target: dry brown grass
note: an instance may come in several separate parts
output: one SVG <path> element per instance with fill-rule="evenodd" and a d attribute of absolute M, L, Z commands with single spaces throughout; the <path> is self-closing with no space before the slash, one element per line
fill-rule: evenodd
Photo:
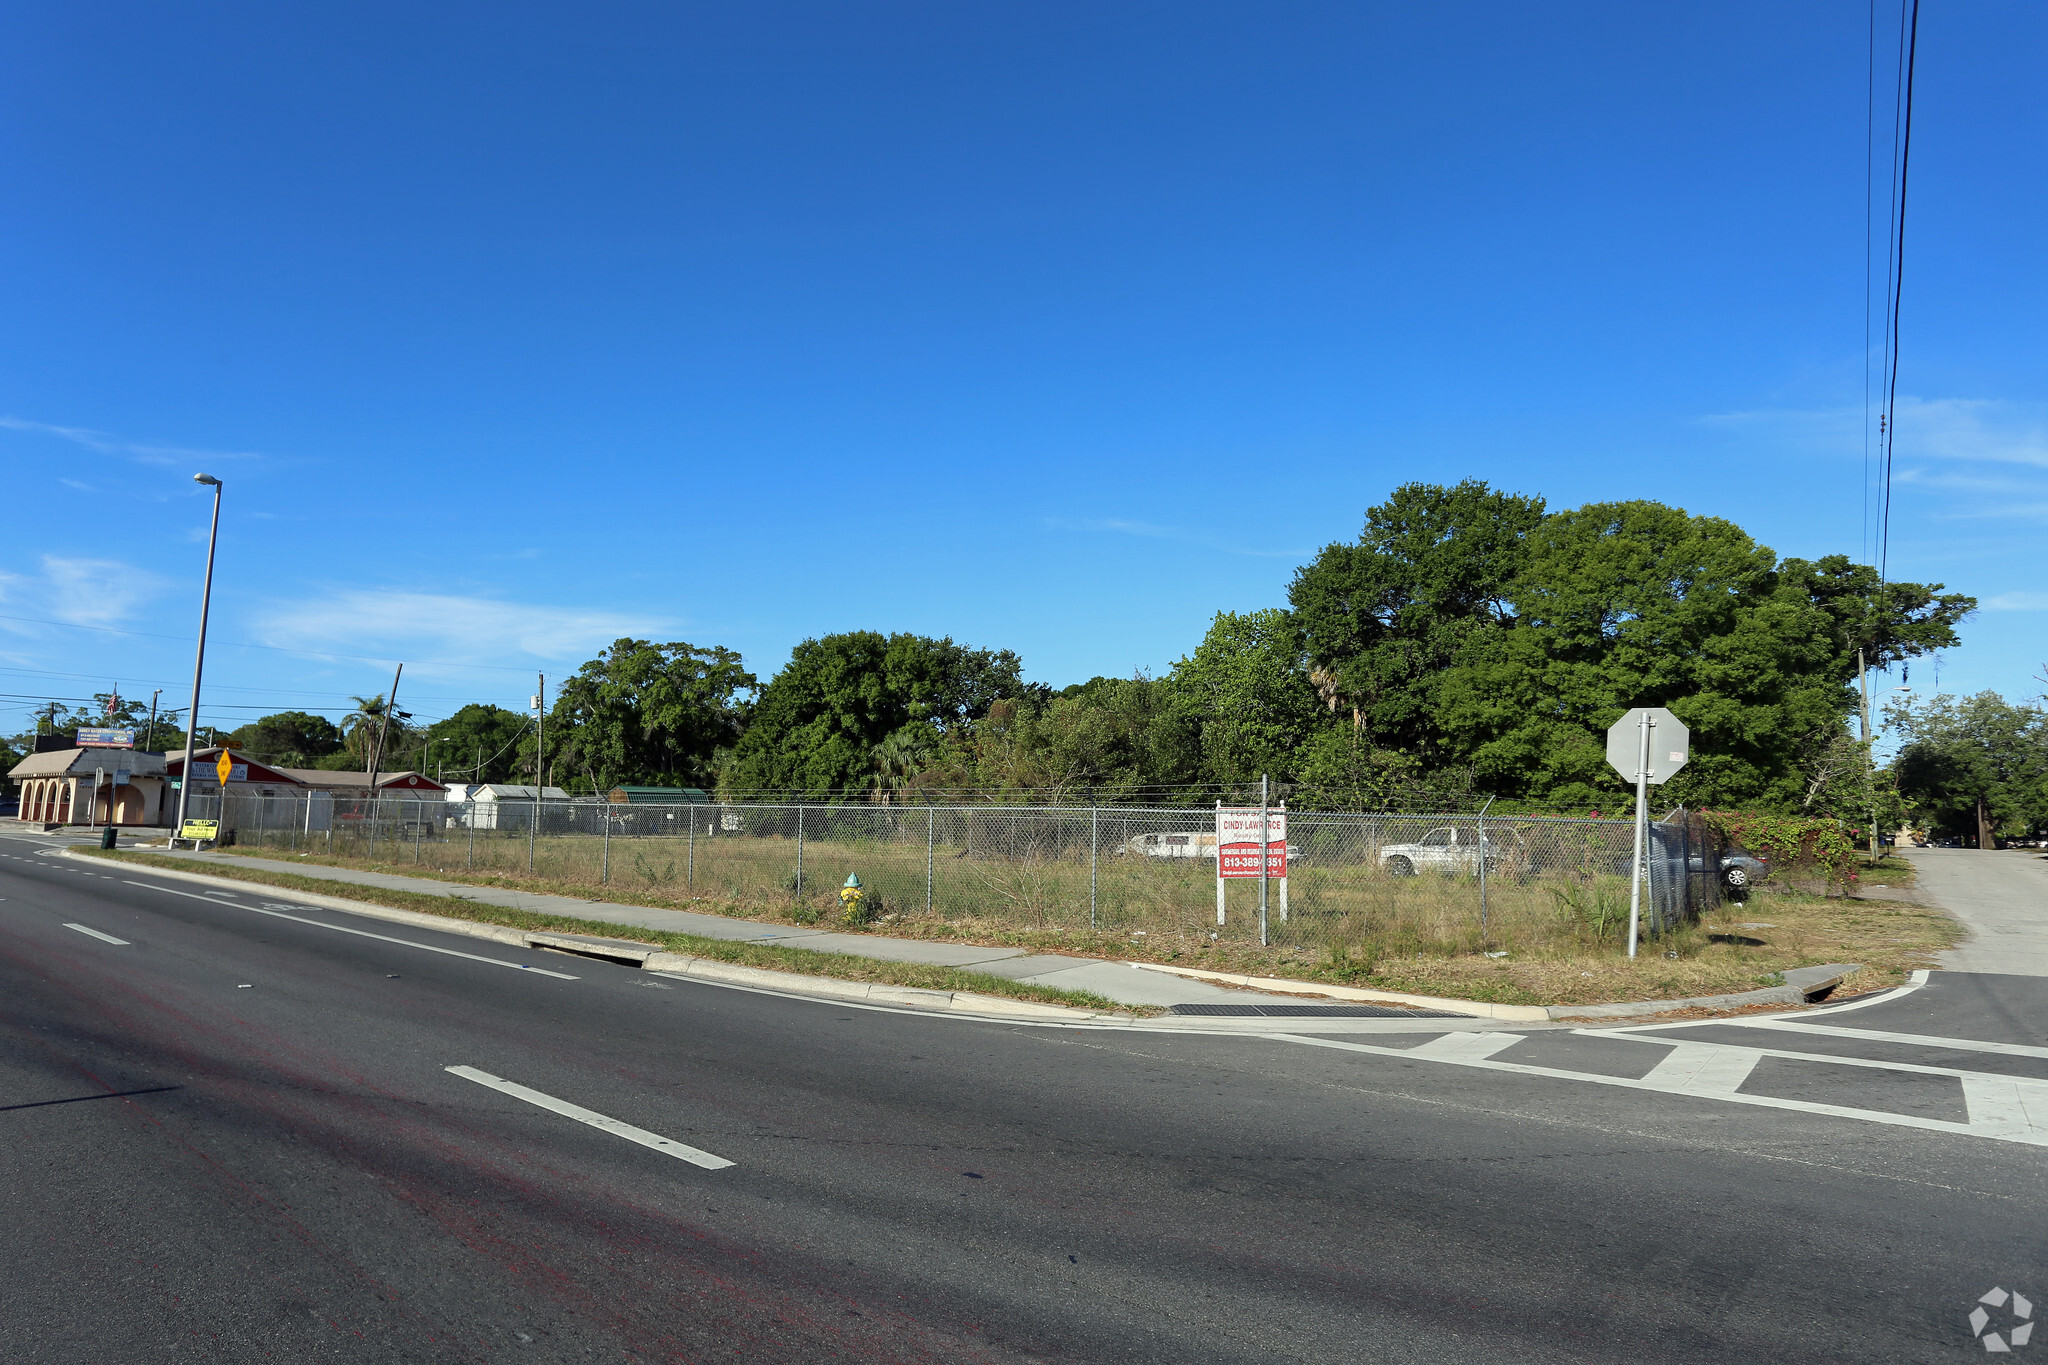
<path fill-rule="evenodd" d="M 1289 921 L 1270 916 L 1271 945 L 1258 942 L 1255 882 L 1232 885 L 1229 924 L 1215 926 L 1213 870 L 1206 862 L 1104 857 L 1097 870 L 1098 924 L 1089 926 L 1089 869 L 1084 858 L 990 858 L 943 845 L 934 850 L 933 904 L 926 909 L 925 848 L 880 842 L 806 844 L 804 895 L 789 887 L 793 842 L 774 838 L 699 838 L 693 851 L 679 839 L 614 840 L 607 871 L 599 840 L 541 837 L 528 875 L 524 837 L 479 837 L 475 867 L 460 833 L 446 842 L 383 845 L 378 859 L 244 847 L 249 854 L 750 919 L 1144 961 L 1502 1003 L 1601 1003 L 1734 993 L 1770 984 L 1788 968 L 1838 961 L 1865 964 L 1848 990 L 1895 983 L 1955 940 L 1959 928 L 1944 914 L 1917 906 L 1829 897 L 1795 877 L 1643 946 L 1636 960 L 1626 958 L 1626 878 L 1591 874 L 1493 882 L 1483 931 L 1471 878 L 1390 877 L 1369 866 L 1298 869 Z M 851 870 L 868 886 L 873 924 L 838 925 L 837 886 Z M 1911 867 L 1893 858 L 1871 870 L 1889 880 Z"/>

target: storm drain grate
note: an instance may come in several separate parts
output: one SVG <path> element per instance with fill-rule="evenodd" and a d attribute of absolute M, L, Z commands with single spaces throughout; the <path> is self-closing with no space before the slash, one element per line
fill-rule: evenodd
<path fill-rule="evenodd" d="M 1370 1005 L 1301 1005 L 1178 1004 L 1170 1007 L 1169 1013 L 1180 1016 L 1226 1017 L 1338 1017 L 1361 1018 L 1470 1018 L 1461 1014 Z"/>

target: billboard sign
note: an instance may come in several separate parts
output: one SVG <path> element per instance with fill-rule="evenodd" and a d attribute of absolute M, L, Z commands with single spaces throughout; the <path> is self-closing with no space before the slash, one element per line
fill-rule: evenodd
<path fill-rule="evenodd" d="M 126 728 L 78 727 L 75 743 L 79 747 L 134 748 L 136 735 L 135 730 Z"/>
<path fill-rule="evenodd" d="M 1262 874 L 1259 847 L 1262 819 L 1260 807 L 1236 808 L 1223 807 L 1217 813 L 1218 872 L 1220 878 L 1257 878 Z M 1284 879 L 1287 875 L 1287 812 L 1283 809 L 1269 809 L 1263 814 L 1267 848 L 1264 872 L 1268 877 Z"/>

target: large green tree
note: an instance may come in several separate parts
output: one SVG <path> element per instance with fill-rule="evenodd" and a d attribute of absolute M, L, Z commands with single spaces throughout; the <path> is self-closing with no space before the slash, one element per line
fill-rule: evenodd
<path fill-rule="evenodd" d="M 1542 499 L 1493 491 L 1483 482 L 1469 480 L 1449 488 L 1412 482 L 1395 490 L 1387 502 L 1369 509 L 1359 541 L 1329 545 L 1296 573 L 1288 594 L 1313 679 L 1328 709 L 1348 716 L 1369 746 L 1400 751 L 1431 767 L 1452 762 L 1439 721 L 1444 674 L 1478 637 L 1511 621 L 1510 595 L 1525 563 L 1527 539 L 1545 517 Z"/>
<path fill-rule="evenodd" d="M 875 782 L 878 746 L 898 732 L 909 748 L 935 750 L 949 742 L 1003 698 L 1020 698 L 1027 692 L 1016 653 L 974 649 L 945 638 L 858 631 L 807 640 L 795 647 L 789 663 L 763 687 L 747 718 L 746 729 L 719 770 L 720 787 L 729 791 L 791 791 L 843 793 L 869 790 Z"/>
<path fill-rule="evenodd" d="M 304 712 L 288 711 L 263 717 L 234 731 L 224 738 L 231 747 L 266 762 L 287 767 L 310 767 L 322 759 L 343 750 L 343 737 L 339 728 L 324 717 Z"/>
<path fill-rule="evenodd" d="M 622 783 L 661 786 L 700 786 L 714 782 L 714 758 L 740 738 L 743 697 L 758 685 L 736 651 L 717 646 L 702 648 L 686 643 L 620 639 L 564 682 L 550 713 L 545 741 L 549 750 L 548 771 L 555 785 L 603 790 Z"/>
<path fill-rule="evenodd" d="M 1596 800 L 1623 785 L 1604 760 L 1604 729 L 1633 705 L 1667 706 L 1693 730 L 1693 761 L 1663 793 L 1675 800 L 1791 807 L 1801 793 L 1796 761 L 1807 735 L 1841 724 L 1849 702 L 1841 680 L 1831 675 L 1831 639 L 1825 614 L 1799 593 L 1779 593 L 1773 554 L 1731 523 L 1646 501 L 1592 505 L 1548 516 L 1530 539 L 1527 561 L 1512 590 L 1513 625 L 1468 653 L 1446 684 L 1445 726 L 1471 758 L 1481 785 L 1496 791 L 1575 802 Z"/>
<path fill-rule="evenodd" d="M 2008 703 L 1995 692 L 1986 691 L 1964 699 L 1942 694 L 1921 705 L 1902 704 L 1888 709 L 1887 721 L 1906 741 L 1891 765 L 1900 796 L 1936 833 L 1979 842 L 1987 832 L 1995 839 L 2027 837 L 2048 829 L 2048 715 L 2038 706 Z"/>
<path fill-rule="evenodd" d="M 942 748 L 927 749 L 915 781 L 888 785 L 930 793 L 963 789 L 1059 799 L 1088 793 L 1098 800 L 1150 801 L 1170 796 L 1170 790 L 1201 778 L 1200 729 L 1171 706 L 1165 681 L 1140 676 L 1128 679 L 1098 677 L 1052 694 L 1029 689 L 1019 698 L 998 700 L 984 717 L 963 728 Z M 902 731 L 876 749 L 878 767 L 892 772 L 902 758 Z"/>
<path fill-rule="evenodd" d="M 1197 650 L 1177 662 L 1165 682 L 1168 705 L 1197 732 L 1204 778 L 1221 784 L 1242 785 L 1267 773 L 1279 780 L 1292 775 L 1297 753 L 1319 726 L 1323 707 L 1306 668 L 1304 637 L 1288 611 L 1276 608 L 1244 613 L 1219 612 Z"/>
<path fill-rule="evenodd" d="M 1782 563 L 1733 524 L 1645 501 L 1599 504 L 1546 514 L 1539 503 L 1468 482 L 1449 489 L 1409 484 L 1370 514 L 1359 545 L 1330 547 L 1297 575 L 1291 594 L 1316 686 L 1331 710 L 1354 717 L 1356 741 L 1317 740 L 1318 783 L 1371 793 L 1376 777 L 1412 762 L 1417 776 L 1440 783 L 1461 777 L 1494 794 L 1570 802 L 1608 800 L 1624 785 L 1604 762 L 1603 730 L 1632 705 L 1667 705 L 1694 729 L 1694 761 L 1662 794 L 1680 800 L 1811 810 L 1843 802 L 1868 783 L 1841 762 L 1859 644 L 1872 667 L 1889 666 L 1955 642 L 1954 626 L 1975 604 L 1936 585 L 1878 582 L 1875 573 L 1840 556 Z"/>
<path fill-rule="evenodd" d="M 534 727 L 532 716 L 493 705 L 472 703 L 426 728 L 423 747 L 407 760 L 437 777 L 444 772 L 450 782 L 502 783 L 515 780 L 520 741 L 529 737 Z"/>

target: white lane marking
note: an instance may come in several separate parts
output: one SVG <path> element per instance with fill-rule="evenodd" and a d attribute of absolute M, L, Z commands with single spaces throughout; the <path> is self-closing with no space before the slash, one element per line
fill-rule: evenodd
<path fill-rule="evenodd" d="M 1450 1062 L 1485 1059 L 1522 1040 L 1522 1034 L 1491 1032 L 1458 1032 L 1443 1035 L 1409 1050 L 1412 1054 L 1435 1060 Z"/>
<path fill-rule="evenodd" d="M 734 1162 L 506 1080 L 472 1067 L 456 1065 L 443 1068 L 448 1072 L 572 1119 L 709 1170 L 715 1170 L 733 1166 Z"/>
<path fill-rule="evenodd" d="M 1849 1039 L 1889 1042 L 1923 1047 L 2035 1058 L 2048 1058 L 2048 1047 L 2032 1045 L 1981 1041 L 1937 1036 L 1805 1023 L 1801 1021 L 1776 1019 L 1760 1021 L 1725 1021 L 1733 1027 L 1752 1027 Z"/>
<path fill-rule="evenodd" d="M 580 980 L 575 976 L 513 962 L 471 954 L 447 948 L 312 920 L 280 911 L 220 901 L 210 896 L 198 895 L 152 884 L 129 881 L 125 884 L 225 905 L 329 930 L 378 940 L 564 980 Z"/>
<path fill-rule="evenodd" d="M 132 946 L 128 941 L 117 938 L 81 924 L 73 923 L 64 923 L 65 927 L 110 944 L 118 946 Z"/>
<path fill-rule="evenodd" d="M 1763 1054 L 1755 1049 L 1722 1047 L 1696 1043 L 1678 1043 L 1643 1079 L 1682 1093 L 1717 1096 L 1735 1093 L 1748 1078 Z"/>
<path fill-rule="evenodd" d="M 1987 1123 L 1951 1121 L 1729 1091 L 1700 1096 L 1645 1077 L 1639 1079 L 1482 1059 L 1478 1060 L 1446 1060 L 1444 1064 L 1683 1096 L 1848 1119 L 2048 1147 L 2048 1127 L 2030 1127 L 2023 1130 L 2011 1124 L 2004 1113 Z M 1416 1049 L 1391 1048 L 1302 1035 L 1274 1033 L 1255 1036 L 1282 1042 L 1397 1058 L 1413 1058 Z M 1864 1063 L 1884 1069 L 1958 1075 L 1966 1086 L 1981 1073 L 1944 1072 L 1940 1068 Z M 1805 1060 L 1836 1061 L 1857 1064 L 1853 1059 L 1786 1054 Z"/>

